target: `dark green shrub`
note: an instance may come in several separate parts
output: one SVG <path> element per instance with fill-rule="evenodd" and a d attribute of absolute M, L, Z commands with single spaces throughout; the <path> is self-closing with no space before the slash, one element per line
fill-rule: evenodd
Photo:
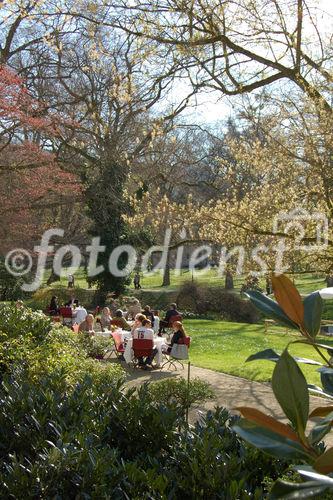
<path fill-rule="evenodd" d="M 149 304 L 152 309 L 162 310 L 166 310 L 171 302 L 175 302 L 177 296 L 175 292 L 165 291 L 153 291 L 155 292 L 144 290 L 138 291 L 131 291 L 131 295 L 135 296 L 141 303 L 143 305 Z"/>
<path fill-rule="evenodd" d="M 208 302 L 208 287 L 200 285 L 195 281 L 188 281 L 183 283 L 179 290 L 177 298 L 177 304 L 180 310 L 187 310 L 195 312 L 200 314 L 205 313 L 213 309 L 210 309 L 210 305 Z"/>
<path fill-rule="evenodd" d="M 187 409 L 193 406 L 201 403 L 214 397 L 214 393 L 210 385 L 206 382 L 198 378 L 191 379 L 188 387 L 187 379 L 179 378 L 173 378 L 164 380 L 149 385 L 149 390 L 154 400 L 166 406 L 174 406 L 181 410 L 181 416 L 184 417 Z"/>
<path fill-rule="evenodd" d="M 16 277 L 9 273 L 5 265 L 4 258 L 0 256 L 0 301 L 10 301 L 19 299 L 24 296 L 24 292 L 22 292 L 21 288 L 23 281 L 21 277 Z"/>
<path fill-rule="evenodd" d="M 59 283 L 54 283 L 54 285 L 49 286 L 38 289 L 33 295 L 31 299 L 27 301 L 29 307 L 35 310 L 40 310 L 44 311 L 49 305 L 51 299 L 54 295 L 58 297 L 58 303 L 61 305 L 65 304 L 73 294 L 77 300 L 81 303 L 88 307 L 92 306 L 94 303 L 94 298 L 95 290 L 87 290 L 79 287 L 71 288 L 70 289 L 63 285 L 62 287 Z"/>
<path fill-rule="evenodd" d="M 225 320 L 238 322 L 255 323 L 261 318 L 256 309 L 249 300 L 242 299 L 237 293 L 227 291 L 222 288 L 215 288 L 199 285 L 196 281 L 184 283 L 181 287 L 177 298 L 177 302 L 180 310 L 187 310 L 203 316 L 212 313 L 218 313 Z"/>
<path fill-rule="evenodd" d="M 209 289 L 208 299 L 214 311 L 220 312 L 223 319 L 230 321 L 249 323 L 254 323 L 259 322 L 260 316 L 257 310 L 249 300 L 242 299 L 238 294 L 231 292 L 227 292 L 222 289 Z"/>
<path fill-rule="evenodd" d="M 30 334 L 34 340 L 42 340 L 51 330 L 53 325 L 50 319 L 40 312 L 36 312 L 26 307 L 16 308 L 15 305 L 5 304 L 0 304 L 0 331 L 7 335 L 10 338 L 17 338 L 21 336 Z"/>
<path fill-rule="evenodd" d="M 271 459 L 254 448 L 246 446 L 230 428 L 237 421 L 239 417 L 231 417 L 228 411 L 222 408 L 217 408 L 216 410 L 208 412 L 195 426 L 191 432 L 183 432 L 179 437 L 178 445 L 173 447 L 166 473 L 170 481 L 169 487 L 174 493 L 174 498 L 193 499 L 223 499 L 228 500 L 253 498 L 260 500 L 265 496 L 263 482 L 266 477 L 277 478 L 286 468 L 287 464 L 282 461 Z"/>
<path fill-rule="evenodd" d="M 85 351 L 88 356 L 94 358 L 103 358 L 108 351 L 112 349 L 113 342 L 109 339 L 101 337 L 92 336 L 87 332 L 79 332 L 77 337 L 81 346 Z"/>
<path fill-rule="evenodd" d="M 21 371 L 13 374 L 0 388 L 0 456 L 2 464 L 0 468 L 0 498 L 7 498 L 101 498 L 212 499 L 232 499 L 263 498 L 265 492 L 261 485 L 266 476 L 274 478 L 285 470 L 286 464 L 267 456 L 242 442 L 230 428 L 235 419 L 225 410 L 220 409 L 209 413 L 199 424 L 188 430 L 184 422 L 179 428 L 179 413 L 174 405 L 170 406 L 160 402 L 146 385 L 138 389 L 124 390 L 119 383 L 87 378 L 70 390 L 62 392 L 51 388 L 49 376 L 41 378 L 38 385 L 25 380 L 25 373 Z"/>
<path fill-rule="evenodd" d="M 53 323 L 42 312 L 34 312 L 27 308 L 18 309 L 14 306 L 6 305 L 0 305 L 0 367 L 1 373 L 9 372 L 19 365 L 25 368 L 26 379 L 38 381 L 41 377 L 49 375 L 53 387 L 57 387 L 58 382 L 62 388 L 80 382 L 88 373 L 95 379 L 102 377 L 109 381 L 123 376 L 123 371 L 119 364 L 100 364 L 87 357 L 97 353 L 104 353 L 106 349 L 104 339 L 97 339 L 86 345 L 80 341 L 81 337 L 76 334 L 69 329 Z"/>

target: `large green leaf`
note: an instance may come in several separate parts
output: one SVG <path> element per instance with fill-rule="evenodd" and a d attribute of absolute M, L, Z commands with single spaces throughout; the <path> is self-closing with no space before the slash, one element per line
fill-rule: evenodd
<path fill-rule="evenodd" d="M 329 474 L 333 472 L 333 448 L 329 448 L 321 455 L 320 455 L 314 463 L 313 466 L 315 470 L 323 474 Z"/>
<path fill-rule="evenodd" d="M 267 360 L 271 361 L 276 362 L 280 359 L 280 354 L 276 353 L 274 350 L 269 348 L 254 354 L 250 355 L 246 360 L 246 362 L 254 361 L 259 360 Z M 308 364 L 313 365 L 322 366 L 322 363 L 319 362 L 311 359 L 294 356 L 293 355 L 294 360 L 300 363 Z"/>
<path fill-rule="evenodd" d="M 234 431 L 241 437 L 256 447 L 275 457 L 287 459 L 302 459 L 306 460 L 310 458 L 309 455 L 303 447 L 298 443 L 266 428 L 259 426 L 253 422 L 246 419 L 242 419 L 233 426 Z"/>
<path fill-rule="evenodd" d="M 309 436 L 309 440 L 311 444 L 315 444 L 321 441 L 328 432 L 330 432 L 332 425 L 333 417 L 333 413 L 331 413 L 314 426 L 310 432 Z"/>
<path fill-rule="evenodd" d="M 326 367 L 322 367 L 318 369 L 318 372 L 320 372 L 321 381 L 323 388 L 325 392 L 331 395 L 333 395 L 333 369 L 331 368 Z"/>
<path fill-rule="evenodd" d="M 308 384 L 308 388 L 311 393 L 317 394 L 323 397 L 333 400 L 333 396 L 323 391 L 321 387 L 312 384 Z"/>
<path fill-rule="evenodd" d="M 309 481 L 301 483 L 293 483 L 279 479 L 278 479 L 272 488 L 269 498 L 271 500 L 290 500 L 307 499 L 318 495 L 322 493 L 327 489 L 327 485 L 321 485 L 316 481 Z"/>
<path fill-rule="evenodd" d="M 314 470 L 315 469 L 311 466 L 307 465 L 302 465 L 298 466 L 295 466 L 294 469 L 302 476 L 310 479 L 311 480 L 317 481 L 323 485 L 325 484 L 327 486 L 331 488 L 329 489 L 333 489 L 333 478 L 326 475 L 323 475 Z"/>
<path fill-rule="evenodd" d="M 320 366 L 322 366 L 322 363 L 319 362 L 311 359 L 295 356 L 293 356 L 293 358 L 296 362 L 306 364 Z"/>
<path fill-rule="evenodd" d="M 325 475 L 323 475 L 315 471 L 311 466 L 305 465 L 293 467 L 300 475 L 310 480 L 302 483 L 292 483 L 279 479 L 274 485 L 271 491 L 270 500 L 285 499 L 283 500 L 303 499 L 310 498 L 318 495 L 328 489 L 333 490 L 333 479 Z"/>
<path fill-rule="evenodd" d="M 246 294 L 254 305 L 267 317 L 273 319 L 279 323 L 291 329 L 300 329 L 293 321 L 292 322 L 277 303 L 263 294 L 259 292 L 254 290 L 246 291 Z"/>
<path fill-rule="evenodd" d="M 304 324 L 306 330 L 314 339 L 318 333 L 320 329 L 321 321 L 323 306 L 323 301 L 318 291 L 309 295 L 305 298 L 303 302 L 304 306 Z"/>
<path fill-rule="evenodd" d="M 272 377 L 272 386 L 275 396 L 284 412 L 300 434 L 304 436 L 304 431 L 307 423 L 309 412 L 309 394 L 306 380 L 302 372 L 294 359 L 290 355 L 286 349 L 282 354 L 274 369 Z"/>
<path fill-rule="evenodd" d="M 300 328 L 304 329 L 304 306 L 300 295 L 297 289 L 291 280 L 287 276 L 283 275 L 272 275 L 271 279 L 274 295 L 278 303 L 284 312 L 291 321 L 297 324 Z"/>

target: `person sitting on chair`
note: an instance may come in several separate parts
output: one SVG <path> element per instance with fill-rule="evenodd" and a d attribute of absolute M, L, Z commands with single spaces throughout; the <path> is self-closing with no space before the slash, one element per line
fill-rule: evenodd
<path fill-rule="evenodd" d="M 187 336 L 182 323 L 179 321 L 175 321 L 172 326 L 173 331 L 173 335 L 171 339 L 171 343 L 170 343 L 165 351 L 168 354 L 170 354 L 173 345 L 179 343 L 179 341 L 187 337 Z"/>
<path fill-rule="evenodd" d="M 133 335 L 133 339 L 137 339 L 152 340 L 154 339 L 154 332 L 151 327 L 151 323 L 149 319 L 142 319 L 142 325 L 134 330 Z M 155 347 L 152 351 L 152 355 L 147 357 L 144 361 L 143 357 L 138 358 L 139 365 L 145 369 L 147 369 L 147 365 L 151 366 L 153 359 L 158 352 Z"/>
<path fill-rule="evenodd" d="M 84 332 L 94 335 L 94 316 L 91 314 L 87 314 L 87 315 L 84 321 L 80 323 L 79 328 L 79 332 Z"/>
<path fill-rule="evenodd" d="M 154 313 L 151 309 L 149 305 L 146 305 L 143 310 L 142 313 L 143 314 L 151 321 L 152 327 L 154 327 Z"/>
<path fill-rule="evenodd" d="M 104 307 L 102 311 L 101 317 L 100 317 L 99 321 L 101 325 L 102 331 L 110 329 L 110 327 L 112 319 L 111 315 L 110 310 L 108 307 Z"/>
<path fill-rule="evenodd" d="M 141 305 L 139 300 L 135 298 L 132 298 L 127 309 L 127 320 L 130 320 L 136 316 L 137 314 L 141 313 Z"/>
<path fill-rule="evenodd" d="M 158 335 L 160 325 L 160 321 L 159 312 L 160 311 L 157 310 L 153 311 L 154 317 L 153 327 L 155 335 Z"/>
<path fill-rule="evenodd" d="M 58 299 L 57 296 L 52 296 L 49 307 L 49 312 L 51 316 L 56 316 L 58 315 L 60 310 L 57 299 Z"/>
<path fill-rule="evenodd" d="M 131 329 L 131 331 L 132 337 L 134 332 L 137 328 L 142 327 L 142 321 L 148 319 L 143 314 L 139 313 L 140 314 L 136 314 L 134 321 L 134 323 Z"/>
<path fill-rule="evenodd" d="M 177 309 L 177 304 L 173 303 L 170 306 L 170 308 L 166 313 L 164 320 L 161 320 L 160 323 L 159 332 L 159 336 L 161 333 L 163 329 L 163 332 L 165 328 L 169 326 L 171 318 L 174 316 L 179 316 L 180 314 Z"/>
<path fill-rule="evenodd" d="M 86 309 L 82 306 L 80 306 L 78 299 L 75 299 L 74 304 L 76 307 L 74 311 L 73 312 L 73 321 L 78 324 L 82 323 L 86 318 L 87 314 L 88 314 Z"/>
<path fill-rule="evenodd" d="M 116 310 L 115 315 L 113 319 L 117 320 L 117 323 L 119 320 L 119 325 L 121 329 L 126 330 L 131 330 L 131 327 L 124 317 L 123 315 L 123 311 L 121 309 L 117 309 L 119 310 Z"/>

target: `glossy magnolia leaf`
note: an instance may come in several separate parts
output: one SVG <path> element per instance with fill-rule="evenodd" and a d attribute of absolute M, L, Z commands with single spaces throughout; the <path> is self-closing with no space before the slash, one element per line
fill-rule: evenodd
<path fill-rule="evenodd" d="M 276 362 L 280 359 L 280 354 L 276 353 L 273 349 L 266 349 L 264 350 L 249 356 L 246 360 L 246 362 L 254 361 L 259 360 L 267 360 L 271 361 Z M 319 362 L 311 359 L 294 356 L 293 357 L 296 361 L 300 363 L 313 365 L 322 366 L 322 363 Z"/>
<path fill-rule="evenodd" d="M 322 363 L 319 362 L 311 359 L 299 357 L 297 356 L 292 356 L 295 361 L 299 363 L 307 364 L 311 365 L 322 366 Z"/>
<path fill-rule="evenodd" d="M 327 450 L 320 456 L 317 459 L 314 463 L 313 466 L 315 470 L 323 474 L 328 474 L 332 472 L 333 472 L 333 448 L 330 448 Z"/>
<path fill-rule="evenodd" d="M 318 417 L 325 417 L 331 413 L 333 412 L 333 406 L 331 405 L 326 405 L 328 406 L 323 406 L 315 408 L 311 413 L 310 412 L 309 418 Z"/>
<path fill-rule="evenodd" d="M 252 303 L 267 317 L 273 319 L 279 323 L 291 329 L 299 329 L 297 325 L 289 319 L 287 315 L 283 311 L 279 305 L 274 301 L 258 291 L 251 290 L 246 292 L 246 296 L 248 296 Z"/>
<path fill-rule="evenodd" d="M 332 420 L 328 422 L 324 421 L 319 423 L 314 426 L 311 430 L 308 437 L 311 444 L 316 444 L 323 440 L 326 434 L 330 432 L 332 425 Z"/>
<path fill-rule="evenodd" d="M 293 483 L 279 479 L 273 486 L 269 498 L 271 500 L 282 500 L 305 499 L 313 497 L 318 495 L 323 492 L 328 488 L 325 485 L 321 486 L 318 482 L 314 481 L 309 481 L 301 483 Z"/>
<path fill-rule="evenodd" d="M 288 277 L 284 275 L 272 275 L 272 283 L 274 295 L 278 303 L 284 312 L 290 320 L 298 325 L 302 328 L 304 328 L 304 308 L 302 300 L 300 295 L 298 291 L 294 285 Z"/>
<path fill-rule="evenodd" d="M 318 291 L 318 292 L 324 300 L 328 300 L 333 299 L 333 287 L 328 287 L 330 288 L 326 288 L 319 290 Z"/>
<path fill-rule="evenodd" d="M 302 476 L 310 480 L 302 483 L 292 483 L 285 481 L 279 479 L 274 485 L 271 491 L 269 499 L 284 499 L 286 500 L 291 499 L 310 498 L 319 494 L 329 489 L 333 489 L 333 479 L 327 476 L 320 474 L 314 470 L 311 466 L 301 465 L 293 468 Z M 319 492 L 316 488 L 320 488 Z"/>
<path fill-rule="evenodd" d="M 329 394 L 324 392 L 321 387 L 312 384 L 308 384 L 308 388 L 311 393 L 317 394 L 323 397 L 333 400 L 333 395 Z"/>
<path fill-rule="evenodd" d="M 301 483 L 293 483 L 279 479 L 278 479 L 272 488 L 269 498 L 271 500 L 280 500 L 307 499 L 318 495 L 322 493 L 327 489 L 327 485 L 321 485 L 316 481 L 309 481 Z"/>
<path fill-rule="evenodd" d="M 322 484 L 328 486 L 333 489 L 333 478 L 321 474 L 317 472 L 313 469 L 313 467 L 305 465 L 300 465 L 302 466 L 297 466 L 293 468 L 302 476 L 308 478 L 308 479 L 317 481 Z"/>
<path fill-rule="evenodd" d="M 285 414 L 293 424 L 299 433 L 303 434 L 307 423 L 309 412 L 309 394 L 305 377 L 294 359 L 290 355 L 286 349 L 282 354 L 274 369 L 272 379 L 272 386 L 275 396 L 279 403 Z"/>
<path fill-rule="evenodd" d="M 244 418 L 250 421 L 254 422 L 259 425 L 267 428 L 271 430 L 296 442 L 300 442 L 298 437 L 296 433 L 292 430 L 290 426 L 282 423 L 270 416 L 266 415 L 260 411 L 254 408 L 246 407 L 235 407 L 234 409 L 240 412 Z"/>
<path fill-rule="evenodd" d="M 314 339 L 320 330 L 323 306 L 323 300 L 318 292 L 314 292 L 306 297 L 303 302 L 304 306 L 304 323 L 305 329 Z"/>
<path fill-rule="evenodd" d="M 259 426 L 253 422 L 246 419 L 241 419 L 238 423 L 233 426 L 234 431 L 245 440 L 254 446 L 264 451 L 269 454 L 279 458 L 288 459 L 296 459 L 309 460 L 310 456 L 309 455 L 300 443 L 296 442 L 269 429 Z"/>
<path fill-rule="evenodd" d="M 333 395 L 333 369 L 331 368 L 326 367 L 322 367 L 318 369 L 318 372 L 320 372 L 321 381 L 323 388 L 325 392 L 331 395 Z"/>
<path fill-rule="evenodd" d="M 323 344 L 315 342 L 313 343 L 309 343 L 309 345 L 316 346 L 320 348 L 325 349 L 328 351 L 332 351 L 333 350 L 333 346 L 332 345 L 330 346 L 326 344 Z"/>
<path fill-rule="evenodd" d="M 277 362 L 281 356 L 272 349 L 266 349 L 264 350 L 259 352 L 251 355 L 246 359 L 246 362 L 258 360 L 267 360 Z"/>

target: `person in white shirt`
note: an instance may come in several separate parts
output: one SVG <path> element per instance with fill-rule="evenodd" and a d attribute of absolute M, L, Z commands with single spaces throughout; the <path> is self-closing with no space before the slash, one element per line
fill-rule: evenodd
<path fill-rule="evenodd" d="M 159 311 L 154 310 L 154 323 L 153 327 L 155 336 L 156 335 L 158 335 L 159 331 L 160 324 Z"/>
<path fill-rule="evenodd" d="M 133 339 L 145 339 L 154 340 L 154 332 L 151 326 L 151 321 L 145 318 L 142 322 L 142 326 L 140 326 L 134 330 L 133 335 Z M 152 355 L 147 357 L 144 361 L 143 357 L 138 357 L 139 366 L 146 370 L 147 369 L 147 365 L 151 366 L 153 359 L 158 352 L 155 347 L 152 351 Z"/>
<path fill-rule="evenodd" d="M 140 313 L 135 316 L 134 324 L 132 326 L 131 331 L 132 337 L 134 333 L 137 328 L 142 327 L 142 322 L 148 318 L 142 314 Z"/>
<path fill-rule="evenodd" d="M 77 305 L 76 309 L 73 312 L 73 321 L 78 324 L 82 323 L 86 319 L 87 315 L 88 314 L 86 309 L 83 307 L 79 305 L 78 301 L 74 301 Z"/>

